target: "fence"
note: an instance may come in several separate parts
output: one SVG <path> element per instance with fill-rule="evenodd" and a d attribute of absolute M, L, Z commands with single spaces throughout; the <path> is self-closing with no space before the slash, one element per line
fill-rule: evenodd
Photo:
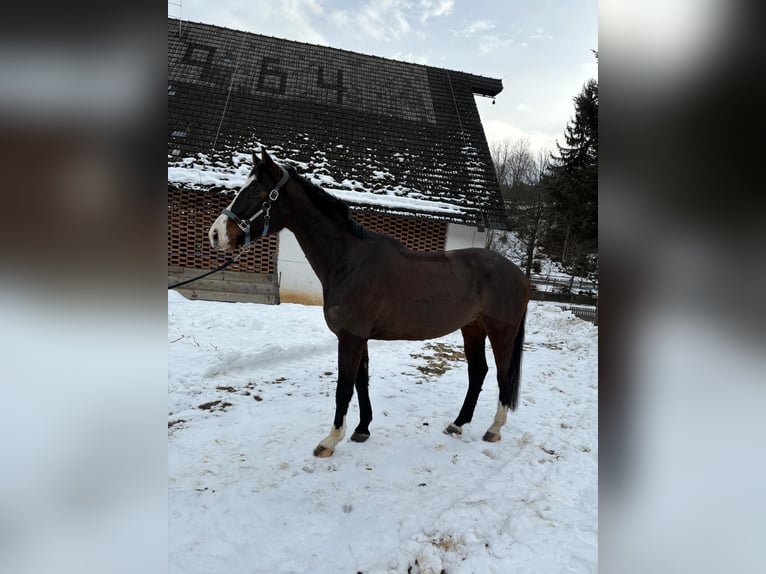
<path fill-rule="evenodd" d="M 542 284 L 569 287 L 571 281 L 572 289 L 595 290 L 597 286 L 596 282 L 582 277 L 575 277 L 573 282 L 571 278 L 551 276 L 542 276 L 533 272 L 531 280 L 538 284 Z"/>
<path fill-rule="evenodd" d="M 592 323 L 597 324 L 597 311 L 596 307 L 584 307 L 576 306 L 560 305 L 561 308 L 566 311 L 570 311 L 577 317 L 584 320 L 589 321 Z"/>
<path fill-rule="evenodd" d="M 596 305 L 597 298 L 586 295 L 580 295 L 539 291 L 533 288 L 531 292 L 531 299 L 535 300 L 561 303 L 565 303 L 583 305 Z"/>

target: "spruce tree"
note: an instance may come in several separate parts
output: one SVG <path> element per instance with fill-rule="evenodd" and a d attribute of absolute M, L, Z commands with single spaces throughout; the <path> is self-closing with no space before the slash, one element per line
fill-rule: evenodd
<path fill-rule="evenodd" d="M 575 108 L 574 118 L 567 125 L 564 136 L 564 145 L 557 144 L 558 153 L 551 154 L 551 171 L 545 181 L 550 199 L 549 221 L 551 225 L 547 238 L 548 251 L 561 254 L 562 263 L 574 272 L 587 271 L 585 263 L 589 254 L 597 253 L 598 224 L 598 82 L 590 79 L 583 87 L 581 92 L 574 98 Z"/>

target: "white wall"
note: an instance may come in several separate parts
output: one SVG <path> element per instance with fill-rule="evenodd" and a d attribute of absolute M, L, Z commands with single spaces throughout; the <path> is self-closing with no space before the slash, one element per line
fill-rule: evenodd
<path fill-rule="evenodd" d="M 322 303 L 322 290 L 321 285 L 305 257 L 293 233 L 284 228 L 280 233 L 279 244 L 278 269 L 280 280 L 280 298 L 282 302 L 290 302 L 319 305 Z M 450 223 L 447 230 L 446 249 L 450 250 L 471 247 L 485 247 L 486 233 L 478 231 L 476 227 L 471 227 Z"/>
<path fill-rule="evenodd" d="M 473 247 L 485 248 L 486 236 L 486 232 L 480 232 L 474 227 L 450 223 L 448 225 L 446 245 L 445 249 L 449 250 Z"/>
<path fill-rule="evenodd" d="M 291 302 L 309 304 L 322 304 L 322 289 L 319 281 L 304 255 L 294 234 L 286 228 L 280 231 L 279 243 L 278 264 L 278 271 L 280 279 L 280 301 L 285 302 Z"/>

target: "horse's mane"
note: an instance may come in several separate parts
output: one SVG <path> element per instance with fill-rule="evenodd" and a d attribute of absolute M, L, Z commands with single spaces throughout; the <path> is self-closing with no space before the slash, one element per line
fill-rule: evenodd
<path fill-rule="evenodd" d="M 317 208 L 326 216 L 334 219 L 348 226 L 348 230 L 357 237 L 362 238 L 365 236 L 365 228 L 354 219 L 347 205 L 339 199 L 331 195 L 320 187 L 314 184 L 296 173 L 295 169 L 291 166 L 286 166 L 286 168 L 291 174 L 295 175 L 295 179 L 300 185 Z"/>

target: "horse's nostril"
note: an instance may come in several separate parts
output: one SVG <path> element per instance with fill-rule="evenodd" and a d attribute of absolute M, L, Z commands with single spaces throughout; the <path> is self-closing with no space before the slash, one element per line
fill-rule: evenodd
<path fill-rule="evenodd" d="M 213 230 L 212 232 L 212 236 L 213 240 L 217 241 L 218 239 L 218 234 L 217 230 Z"/>

